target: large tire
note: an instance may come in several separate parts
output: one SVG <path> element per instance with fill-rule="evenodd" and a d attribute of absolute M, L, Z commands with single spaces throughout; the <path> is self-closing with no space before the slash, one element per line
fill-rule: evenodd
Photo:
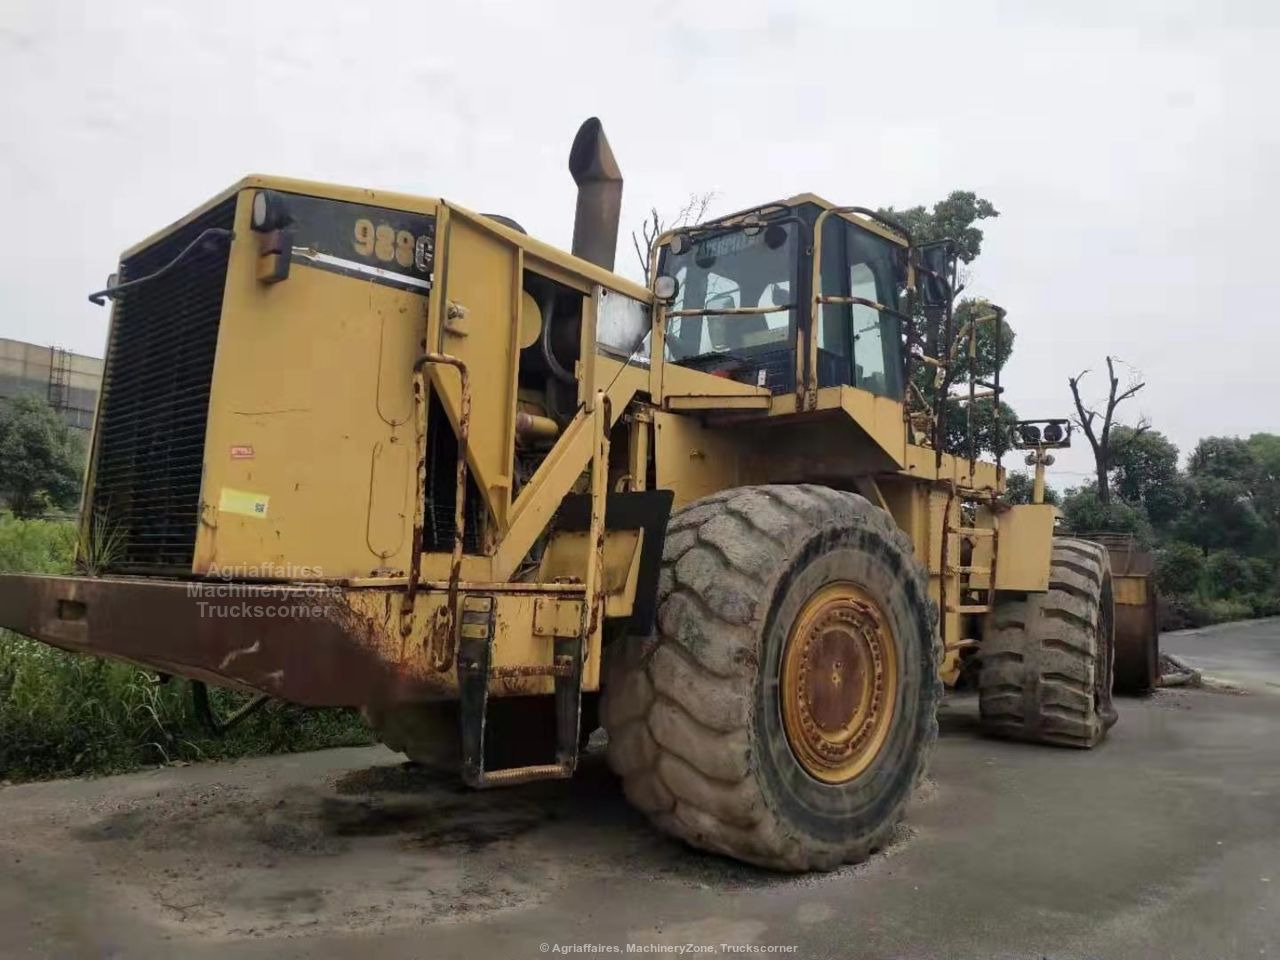
<path fill-rule="evenodd" d="M 459 770 L 461 766 L 461 747 L 456 703 L 448 702 L 430 703 L 405 703 L 379 707 L 364 707 L 362 714 L 378 739 L 391 750 L 406 754 L 410 760 L 423 766 L 448 770 Z"/>
<path fill-rule="evenodd" d="M 601 717 L 609 737 L 608 762 L 622 780 L 626 797 L 661 829 L 695 846 L 770 868 L 795 871 L 829 868 L 863 859 L 887 843 L 924 768 L 937 735 L 939 639 L 925 571 L 913 557 L 911 544 L 887 513 L 854 494 L 808 485 L 729 489 L 689 505 L 672 516 L 664 547 L 655 636 L 622 640 L 607 652 Z M 879 701 L 893 706 L 877 722 L 883 736 L 863 751 L 866 766 L 841 783 L 818 779 L 793 748 L 786 729 L 782 665 L 794 624 L 833 590 L 847 590 L 851 584 L 874 603 L 892 635 L 877 647 L 892 656 L 898 682 Z M 848 690 L 866 690 L 867 677 L 886 675 L 839 651 L 841 625 L 805 634 L 804 657 L 813 649 L 848 660 Z M 831 666 L 833 688 L 840 689 L 842 659 L 813 661 L 808 720 L 818 713 L 820 689 Z"/>
<path fill-rule="evenodd" d="M 1109 559 L 1104 547 L 1082 539 L 1054 538 L 1048 591 L 1000 601 L 993 613 L 981 649 L 979 683 L 981 720 L 984 731 L 994 736 L 1089 749 L 1099 743 L 1117 719 L 1111 699 L 1114 657 L 1114 610 Z"/>

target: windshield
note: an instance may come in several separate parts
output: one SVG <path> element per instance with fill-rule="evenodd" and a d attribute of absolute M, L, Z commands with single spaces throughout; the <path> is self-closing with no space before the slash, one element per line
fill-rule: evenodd
<path fill-rule="evenodd" d="M 795 242 L 796 223 L 785 223 L 749 230 L 739 228 L 695 239 L 690 248 L 676 256 L 664 247 L 659 272 L 676 278 L 679 290 L 670 310 L 709 310 L 709 314 L 671 318 L 666 337 L 667 359 L 677 364 L 717 370 L 731 370 L 738 360 L 755 365 L 777 350 L 789 351 L 794 340 L 795 312 L 793 307 L 797 262 Z M 743 315 L 713 312 L 720 309 L 778 307 L 776 311 Z"/>

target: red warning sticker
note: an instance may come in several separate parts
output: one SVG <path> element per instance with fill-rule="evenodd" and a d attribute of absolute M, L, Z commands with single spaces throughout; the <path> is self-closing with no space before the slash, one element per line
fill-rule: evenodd
<path fill-rule="evenodd" d="M 236 460 L 253 459 L 255 455 L 253 445 L 231 445 L 230 452 L 231 459 Z"/>

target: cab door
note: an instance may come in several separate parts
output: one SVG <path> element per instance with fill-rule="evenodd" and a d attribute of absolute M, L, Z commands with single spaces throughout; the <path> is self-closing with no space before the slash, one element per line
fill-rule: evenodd
<path fill-rule="evenodd" d="M 901 323 L 894 313 L 860 303 L 821 303 L 817 326 L 819 386 L 849 385 L 883 397 L 902 399 Z M 899 268 L 903 247 L 838 215 L 824 218 L 821 243 L 821 294 L 826 297 L 855 298 L 899 310 Z"/>

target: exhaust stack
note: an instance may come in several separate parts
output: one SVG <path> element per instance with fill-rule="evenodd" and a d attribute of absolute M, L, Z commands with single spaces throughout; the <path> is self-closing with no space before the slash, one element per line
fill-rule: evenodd
<path fill-rule="evenodd" d="M 574 138 L 569 157 L 569 170 L 578 186 L 578 193 L 571 253 L 611 271 L 614 267 L 619 226 L 623 183 L 620 171 L 598 118 L 592 117 L 583 123 Z"/>

